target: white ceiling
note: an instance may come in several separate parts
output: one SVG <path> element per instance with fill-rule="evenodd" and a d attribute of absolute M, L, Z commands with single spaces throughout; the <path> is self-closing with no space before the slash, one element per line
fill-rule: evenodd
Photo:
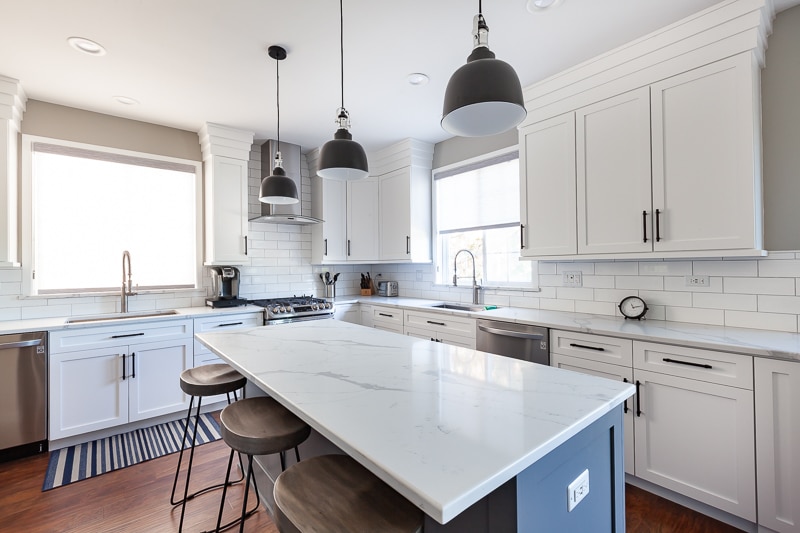
<path fill-rule="evenodd" d="M 278 43 L 288 49 L 288 58 L 281 63 L 281 139 L 310 149 L 332 138 L 336 108 L 339 104 L 338 1 L 331 0 L 0 0 L 0 74 L 20 80 L 29 98 L 195 131 L 208 121 L 255 132 L 257 140 L 276 137 L 275 62 L 266 55 L 267 46 Z M 345 104 L 351 115 L 353 137 L 370 151 L 410 136 L 435 143 L 450 137 L 439 125 L 443 95 L 450 74 L 464 62 L 471 49 L 471 26 L 478 2 L 461 0 L 345 0 Z M 490 29 L 489 47 L 518 71 L 523 87 L 715 4 L 717 0 L 565 0 L 555 10 L 531 14 L 526 9 L 526 0 L 485 0 L 482 9 Z M 78 53 L 66 44 L 69 36 L 81 36 L 101 43 L 108 50 L 105 56 L 93 57 Z M 414 71 L 428 74 L 431 82 L 418 88 L 408 84 L 405 77 Z M 119 94 L 139 100 L 139 105 L 125 106 L 111 98 Z M 777 11 L 798 4 L 800 0 L 774 0 Z"/>

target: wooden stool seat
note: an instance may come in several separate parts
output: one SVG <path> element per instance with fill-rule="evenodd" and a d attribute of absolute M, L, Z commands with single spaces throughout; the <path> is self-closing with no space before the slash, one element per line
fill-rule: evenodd
<path fill-rule="evenodd" d="M 227 364 L 211 364 L 187 369 L 180 374 L 180 386 L 183 392 L 191 396 L 211 396 L 229 393 L 244 387 L 247 379 Z"/>
<path fill-rule="evenodd" d="M 290 467 L 277 478 L 274 489 L 276 524 L 280 533 L 353 532 L 409 533 L 422 531 L 424 520 L 423 512 L 349 456 L 343 455 L 324 455 L 307 459 Z"/>
<path fill-rule="evenodd" d="M 310 435 L 310 427 L 286 408 L 270 397 L 256 397 L 241 400 L 225 407 L 220 415 L 222 438 L 230 448 L 248 455 L 264 455 L 282 452 L 294 448 L 304 441 Z"/>

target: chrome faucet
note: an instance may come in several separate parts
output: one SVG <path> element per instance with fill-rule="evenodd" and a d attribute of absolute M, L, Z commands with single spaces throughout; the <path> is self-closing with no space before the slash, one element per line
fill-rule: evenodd
<path fill-rule="evenodd" d="M 122 264 L 122 276 L 121 299 L 121 312 L 124 313 L 128 312 L 128 296 L 132 296 L 138 294 L 134 292 L 131 277 L 131 259 L 130 254 L 127 250 L 123 251 Z M 127 283 L 126 280 L 126 258 L 127 260 Z"/>
<path fill-rule="evenodd" d="M 476 275 L 475 258 L 471 251 L 464 249 L 460 249 L 455 255 L 454 260 L 454 264 L 453 287 L 458 287 L 457 282 L 458 278 L 457 273 L 457 259 L 460 253 L 467 252 L 472 259 L 472 282 L 473 304 L 479 304 L 479 291 L 482 287 L 476 283 Z"/>

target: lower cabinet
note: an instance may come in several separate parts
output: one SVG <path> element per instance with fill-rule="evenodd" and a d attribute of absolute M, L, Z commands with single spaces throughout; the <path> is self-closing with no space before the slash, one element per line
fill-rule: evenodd
<path fill-rule="evenodd" d="M 410 310 L 405 310 L 404 315 L 404 331 L 406 335 L 446 344 L 474 349 L 476 348 L 476 320 L 471 318 L 457 317 L 439 313 L 428 313 Z"/>
<path fill-rule="evenodd" d="M 189 399 L 180 388 L 179 381 L 180 372 L 193 366 L 192 320 L 172 320 L 161 323 L 149 323 L 140 325 L 104 326 L 58 330 L 50 333 L 51 347 L 49 370 L 49 437 L 51 441 L 95 431 L 187 409 Z"/>
<path fill-rule="evenodd" d="M 361 313 L 360 304 L 356 303 L 350 304 L 338 304 L 335 306 L 334 319 L 355 324 L 361 324 Z"/>
<path fill-rule="evenodd" d="M 800 448 L 800 363 L 761 358 L 755 358 L 755 391 L 756 439 L 758 482 L 758 521 L 760 525 L 781 533 L 800 533 L 800 460 L 797 455 Z"/>
<path fill-rule="evenodd" d="M 399 308 L 378 306 L 370 306 L 371 311 L 368 318 L 368 322 L 362 322 L 363 326 L 369 324 L 372 328 L 403 334 L 403 310 Z"/>

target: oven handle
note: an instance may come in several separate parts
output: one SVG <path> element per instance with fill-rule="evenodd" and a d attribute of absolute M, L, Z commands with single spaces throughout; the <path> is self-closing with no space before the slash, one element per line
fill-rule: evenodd
<path fill-rule="evenodd" d="M 294 317 L 280 318 L 269 320 L 270 319 L 265 319 L 264 325 L 277 325 L 296 322 L 316 320 L 331 319 L 335 318 L 333 313 L 328 313 L 323 315 L 313 315 L 301 317 Z"/>
<path fill-rule="evenodd" d="M 541 340 L 543 338 L 543 334 L 536 334 L 519 332 L 494 328 L 482 325 L 478 325 L 479 329 L 488 333 L 503 336 L 525 339 L 537 340 Z"/>

